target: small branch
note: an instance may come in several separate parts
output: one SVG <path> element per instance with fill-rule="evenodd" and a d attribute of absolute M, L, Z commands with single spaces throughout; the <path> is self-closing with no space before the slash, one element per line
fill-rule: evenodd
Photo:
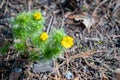
<path fill-rule="evenodd" d="M 102 51 L 96 50 L 98 51 L 88 50 L 90 51 L 80 53 L 70 57 L 70 59 L 69 57 L 67 61 L 70 61 L 68 63 L 72 60 L 79 58 L 85 58 L 89 57 L 89 56 L 94 54 L 97 53 L 102 53 L 107 51 L 103 50 Z M 66 62 L 65 60 L 63 63 L 59 65 L 59 67 L 65 64 Z"/>
<path fill-rule="evenodd" d="M 50 31 L 51 26 L 54 18 L 52 15 L 48 26 L 48 27 L 46 32 L 49 33 Z"/>
<path fill-rule="evenodd" d="M 94 41 L 103 41 L 101 39 L 97 38 L 89 38 L 85 37 L 85 40 Z"/>
<path fill-rule="evenodd" d="M 28 0 L 28 11 L 31 11 L 32 0 Z"/>
<path fill-rule="evenodd" d="M 10 0 L 7 0 L 6 3 L 4 14 L 5 15 L 8 9 L 7 9 L 9 1 Z"/>
<path fill-rule="evenodd" d="M 99 7 L 108 1 L 109 0 L 103 0 L 94 10 L 92 14 L 93 17 L 96 13 Z"/>
<path fill-rule="evenodd" d="M 0 10 L 2 8 L 5 3 L 5 1 L 3 0 L 0 6 Z"/>

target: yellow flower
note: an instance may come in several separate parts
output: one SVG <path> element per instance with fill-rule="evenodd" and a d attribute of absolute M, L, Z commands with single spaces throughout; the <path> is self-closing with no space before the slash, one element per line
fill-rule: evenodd
<path fill-rule="evenodd" d="M 40 39 L 43 41 L 47 40 L 48 38 L 48 34 L 45 32 L 44 32 L 40 35 Z"/>
<path fill-rule="evenodd" d="M 40 20 L 42 16 L 40 12 L 36 12 L 35 14 L 34 12 L 34 19 L 36 20 Z"/>
<path fill-rule="evenodd" d="M 65 48 L 69 48 L 73 45 L 73 41 L 74 39 L 73 38 L 69 36 L 65 36 L 61 42 L 61 43 Z"/>

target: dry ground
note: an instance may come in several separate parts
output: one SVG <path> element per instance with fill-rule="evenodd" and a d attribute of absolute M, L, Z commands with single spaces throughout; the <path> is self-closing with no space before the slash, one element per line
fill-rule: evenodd
<path fill-rule="evenodd" d="M 118 0 L 0 0 L 0 47 L 3 47 L 6 42 L 9 42 L 11 45 L 8 50 L 8 54 L 7 52 L 6 55 L 2 56 L 0 54 L 0 76 L 1 80 L 69 80 L 66 76 L 68 71 L 72 74 L 70 80 L 116 80 L 120 80 L 120 1 Z M 59 28 L 63 27 L 64 28 L 66 33 L 71 36 L 75 39 L 75 45 L 70 49 L 65 52 L 62 57 L 58 58 L 54 61 L 54 70 L 51 72 L 37 73 L 33 73 L 31 64 L 25 60 L 19 59 L 17 56 L 17 52 L 12 46 L 13 39 L 12 38 L 12 33 L 10 32 L 10 28 L 12 27 L 9 22 L 11 18 L 16 16 L 19 13 L 25 11 L 30 11 L 32 10 L 40 10 L 43 14 L 44 15 L 46 20 L 46 25 L 45 23 L 46 29 L 44 30 L 49 30 L 49 31 L 55 27 Z M 18 72 L 13 71 L 16 68 L 20 68 Z"/>

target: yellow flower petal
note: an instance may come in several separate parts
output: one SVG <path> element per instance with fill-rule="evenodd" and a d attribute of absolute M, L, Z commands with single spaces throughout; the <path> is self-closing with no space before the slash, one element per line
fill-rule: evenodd
<path fill-rule="evenodd" d="M 65 36 L 61 42 L 62 46 L 66 47 L 64 48 L 68 48 L 72 47 L 73 43 L 74 38 L 73 40 L 73 38 L 69 36 Z"/>
<path fill-rule="evenodd" d="M 34 12 L 34 19 L 36 20 L 40 20 L 42 16 L 40 12 L 36 12 L 35 14 Z"/>
<path fill-rule="evenodd" d="M 40 35 L 40 39 L 43 41 L 47 40 L 48 38 L 48 34 L 45 32 L 44 32 Z"/>

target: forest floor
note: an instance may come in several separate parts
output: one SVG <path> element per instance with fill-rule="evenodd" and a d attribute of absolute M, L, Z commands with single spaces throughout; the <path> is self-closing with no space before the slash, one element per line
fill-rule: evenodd
<path fill-rule="evenodd" d="M 2 56 L 0 54 L 0 80 L 120 80 L 120 1 L 118 0 L 0 0 L 0 48 L 4 46 L 5 42 L 10 42 L 11 44 L 6 55 Z M 66 33 L 74 38 L 74 46 L 63 54 L 62 57 L 57 58 L 54 62 L 53 70 L 49 72 L 49 70 L 44 72 L 36 73 L 32 71 L 33 65 L 25 60 L 19 59 L 16 55 L 17 53 L 12 46 L 13 39 L 12 38 L 12 34 L 10 31 L 11 26 L 9 21 L 19 13 L 23 12 L 24 11 L 31 11 L 34 10 L 38 10 L 42 12 L 45 17 L 46 23 L 45 22 L 46 30 L 49 28 L 50 30 L 54 28 L 54 27 L 59 28 L 63 27 Z"/>

